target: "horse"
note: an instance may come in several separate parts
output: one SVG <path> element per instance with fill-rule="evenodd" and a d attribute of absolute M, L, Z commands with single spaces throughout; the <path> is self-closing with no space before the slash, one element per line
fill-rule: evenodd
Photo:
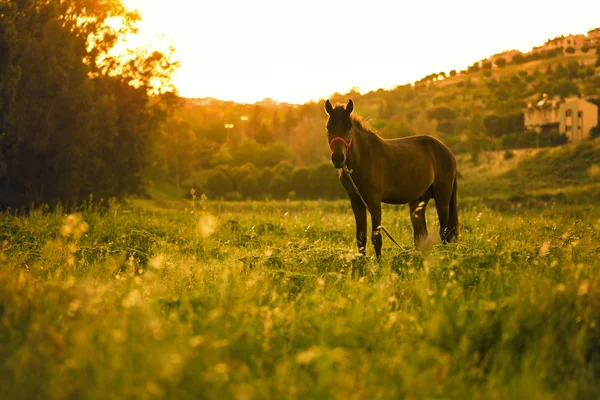
<path fill-rule="evenodd" d="M 392 139 L 384 139 L 367 128 L 361 118 L 352 115 L 354 104 L 351 98 L 346 105 L 336 105 L 334 108 L 328 99 L 325 104 L 325 109 L 329 117 L 326 125 L 332 165 L 339 170 L 339 178 L 349 197 L 356 222 L 356 242 L 360 253 L 366 256 L 367 206 L 371 214 L 372 230 L 371 240 L 378 260 L 381 256 L 382 239 L 381 232 L 381 204 L 408 204 L 414 232 L 414 245 L 420 250 L 428 236 L 426 221 L 426 207 L 430 199 L 434 198 L 440 226 L 440 237 L 444 244 L 458 239 L 459 228 L 457 204 L 457 169 L 455 156 L 445 144 L 431 136 L 421 135 Z M 345 167 L 351 174 L 351 179 L 343 172 Z"/>

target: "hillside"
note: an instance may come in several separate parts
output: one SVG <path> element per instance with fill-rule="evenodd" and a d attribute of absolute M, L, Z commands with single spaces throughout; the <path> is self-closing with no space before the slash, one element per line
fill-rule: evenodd
<path fill-rule="evenodd" d="M 467 155 L 459 156 L 459 165 L 460 177 L 459 181 L 460 197 L 465 205 L 483 202 L 490 207 L 504 210 L 524 208 L 546 208 L 556 204 L 561 204 L 591 206 L 600 202 L 600 139 L 576 145 L 572 144 L 550 149 L 527 149 L 510 152 L 499 151 L 486 153 L 478 164 L 474 164 Z"/>
<path fill-rule="evenodd" d="M 524 131 L 523 108 L 539 100 L 545 92 L 550 96 L 581 96 L 600 106 L 600 55 L 596 49 L 572 53 L 552 52 L 528 55 L 496 65 L 487 62 L 475 63 L 464 71 L 430 74 L 413 84 L 361 94 L 355 91 L 344 94 L 337 93 L 330 96 L 332 102 L 346 102 L 350 97 L 355 102 L 355 113 L 365 118 L 372 129 L 386 138 L 425 134 L 440 138 L 458 155 L 476 159 L 485 152 L 557 146 L 568 141 L 562 131 L 538 135 Z M 316 193 L 326 193 L 329 199 L 344 195 L 332 186 L 336 173 L 326 166 L 330 157 L 325 138 L 325 115 L 322 102 L 298 105 L 269 101 L 253 104 L 240 104 L 212 99 L 187 99 L 175 117 L 179 120 L 170 135 L 163 138 L 161 154 L 148 174 L 153 180 L 164 179 L 188 191 L 192 188 L 213 198 L 221 197 L 234 199 L 271 197 L 286 198 L 293 191 L 296 198 L 313 198 L 313 194 L 303 193 L 293 182 L 298 171 L 297 182 L 313 177 L 317 184 L 314 188 Z M 226 181 L 225 185 L 211 190 L 207 185 L 217 172 L 213 181 Z M 276 176 L 276 187 L 271 190 L 271 183 Z"/>
<path fill-rule="evenodd" d="M 458 153 L 478 150 L 529 147 L 525 137 L 517 136 L 523 131 L 522 110 L 528 103 L 538 101 L 543 94 L 564 96 L 578 95 L 600 104 L 600 69 L 597 65 L 598 54 L 591 52 L 556 56 L 517 64 L 509 63 L 502 67 L 457 72 L 454 76 L 443 77 L 446 74 L 431 74 L 412 85 L 400 86 L 392 90 L 380 90 L 362 95 L 356 92 L 332 94 L 331 102 L 344 102 L 351 97 L 356 105 L 356 112 L 370 121 L 372 127 L 385 137 L 398 137 L 416 134 L 428 134 L 440 137 Z M 325 119 L 321 103 L 312 103 L 301 105 L 262 103 L 250 105 L 213 101 L 203 103 L 189 101 L 182 112 L 182 117 L 212 153 L 227 142 L 251 139 L 264 143 L 275 141 L 283 142 L 293 149 L 292 162 L 301 165 L 324 161 L 326 151 L 322 151 L 322 127 Z M 199 161 L 205 167 L 210 167 L 211 159 L 208 150 Z M 232 129 L 223 128 L 225 123 L 234 123 Z M 319 153 L 315 158 L 305 154 Z"/>

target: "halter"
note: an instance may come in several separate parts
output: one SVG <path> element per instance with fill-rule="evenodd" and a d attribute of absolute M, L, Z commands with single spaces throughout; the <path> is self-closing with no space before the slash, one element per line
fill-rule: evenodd
<path fill-rule="evenodd" d="M 348 148 L 349 148 L 352 143 L 352 138 L 353 140 L 352 136 L 348 142 L 343 138 L 341 137 L 336 137 L 332 139 L 329 144 L 330 148 L 335 141 L 339 141 L 343 142 L 347 149 Z"/>

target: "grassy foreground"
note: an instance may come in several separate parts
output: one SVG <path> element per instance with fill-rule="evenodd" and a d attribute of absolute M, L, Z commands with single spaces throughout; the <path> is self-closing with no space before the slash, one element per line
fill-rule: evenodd
<path fill-rule="evenodd" d="M 600 210 L 595 206 L 563 207 L 557 205 L 541 214 L 524 211 L 504 214 L 471 205 L 461 211 L 462 234 L 460 245 L 433 245 L 425 254 L 414 251 L 407 208 L 384 208 L 384 222 L 406 249 L 396 249 L 385 239 L 382 263 L 355 255 L 353 216 L 346 202 L 279 202 L 223 203 L 200 201 L 171 208 L 111 205 L 107 213 L 85 208 L 80 214 L 36 211 L 26 216 L 0 213 L 0 398 L 202 398 L 213 399 L 292 398 L 598 398 L 600 394 L 600 281 L 598 274 L 600 251 Z M 429 214 L 430 232 L 437 231 L 433 211 Z"/>

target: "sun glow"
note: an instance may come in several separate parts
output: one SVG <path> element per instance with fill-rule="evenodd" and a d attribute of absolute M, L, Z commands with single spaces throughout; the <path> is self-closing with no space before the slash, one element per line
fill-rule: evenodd
<path fill-rule="evenodd" d="M 536 0 L 529 2 L 510 0 L 503 2 L 501 8 L 491 9 L 488 3 L 472 0 L 421 2 L 331 0 L 327 2 L 312 0 L 297 2 L 269 0 L 246 1 L 238 0 L 208 1 L 172 0 L 168 2 L 156 0 L 125 0 L 126 6 L 140 10 L 142 18 L 139 34 L 135 40 L 159 47 L 173 45 L 182 66 L 172 79 L 181 95 L 188 97 L 212 97 L 240 102 L 254 102 L 266 98 L 295 103 L 324 98 L 335 92 L 345 93 L 357 86 L 364 92 L 413 82 L 428 74 L 463 69 L 474 62 L 507 49 L 526 51 L 552 37 L 570 33 L 584 33 L 600 24 L 596 18 L 600 9 L 599 2 L 575 0 L 572 9 L 587 10 L 574 18 L 564 18 L 562 3 Z"/>

